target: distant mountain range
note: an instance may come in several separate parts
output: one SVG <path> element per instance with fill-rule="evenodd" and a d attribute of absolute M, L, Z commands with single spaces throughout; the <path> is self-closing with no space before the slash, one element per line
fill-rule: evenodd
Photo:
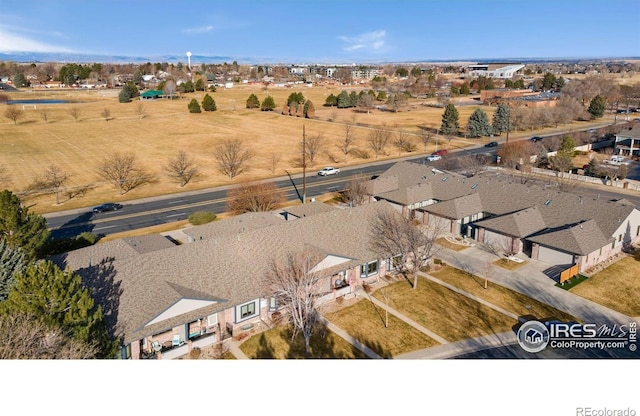
<path fill-rule="evenodd" d="M 90 54 L 25 52 L 23 53 L 0 53 L 0 61 L 9 61 L 23 63 L 65 62 L 76 63 L 105 63 L 124 64 L 128 63 L 139 64 L 148 62 L 187 63 L 187 55 L 137 56 L 103 55 Z M 508 58 L 479 59 L 470 58 L 460 59 L 437 59 L 404 61 L 404 63 L 421 63 L 476 62 L 480 63 L 495 62 L 520 62 L 524 63 L 547 62 L 597 62 L 617 60 L 640 60 L 640 57 L 605 57 L 595 58 L 591 57 L 577 58 Z M 261 59 L 242 57 L 218 56 L 192 55 L 191 62 L 195 64 L 217 64 L 236 61 L 242 64 L 288 63 L 292 64 L 297 62 L 265 58 Z M 315 62 L 319 64 L 351 64 L 352 62 Z M 370 61 L 361 63 L 377 64 L 394 63 L 402 63 L 397 61 L 391 62 L 374 62 Z"/>

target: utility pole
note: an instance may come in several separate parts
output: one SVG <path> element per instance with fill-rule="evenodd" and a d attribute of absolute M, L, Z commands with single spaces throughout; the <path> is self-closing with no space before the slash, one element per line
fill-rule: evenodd
<path fill-rule="evenodd" d="M 505 145 L 507 145 L 509 141 L 510 122 L 510 107 L 507 103 L 508 112 L 507 129 L 506 140 Z"/>
<path fill-rule="evenodd" d="M 306 200 L 306 144 L 305 127 L 303 124 L 303 136 L 302 157 L 303 177 L 302 204 L 305 204 Z"/>

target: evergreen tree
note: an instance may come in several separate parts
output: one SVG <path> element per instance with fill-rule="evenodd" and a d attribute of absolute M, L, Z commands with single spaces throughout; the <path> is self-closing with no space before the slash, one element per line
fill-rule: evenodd
<path fill-rule="evenodd" d="M 206 89 L 206 87 L 203 79 L 201 78 L 199 78 L 196 82 L 194 88 L 199 91 L 205 91 Z M 205 111 L 207 111 L 206 109 Z"/>
<path fill-rule="evenodd" d="M 0 238 L 0 302 L 6 299 L 16 275 L 23 272 L 26 268 L 26 258 L 23 252 L 18 248 L 12 248 L 4 238 Z"/>
<path fill-rule="evenodd" d="M 493 116 L 492 125 L 494 132 L 499 134 L 507 131 L 509 127 L 510 115 L 510 111 L 509 107 L 505 104 L 499 104 L 496 111 Z"/>
<path fill-rule="evenodd" d="M 196 99 L 194 98 L 193 98 L 188 105 L 189 112 L 192 113 L 201 113 L 201 109 L 200 105 Z"/>
<path fill-rule="evenodd" d="M 261 111 L 272 111 L 275 109 L 276 105 L 274 99 L 269 94 L 263 101 L 261 105 Z"/>
<path fill-rule="evenodd" d="M 376 98 L 378 102 L 379 101 L 386 101 L 387 99 L 387 93 L 384 91 L 379 91 L 379 92 Z"/>
<path fill-rule="evenodd" d="M 330 94 L 325 101 L 325 102 L 324 106 L 337 106 L 337 98 L 334 94 Z"/>
<path fill-rule="evenodd" d="M 28 266 L 24 273 L 18 274 L 6 300 L 0 306 L 1 313 L 21 313 L 30 315 L 47 324 L 59 326 L 70 332 L 73 338 L 83 342 L 96 343 L 102 351 L 101 358 L 108 358 L 114 354 L 114 344 L 109 341 L 101 306 L 97 306 L 88 289 L 83 287 L 80 276 L 69 270 L 63 271 L 50 261 L 42 261 Z"/>
<path fill-rule="evenodd" d="M 206 94 L 203 99 L 202 104 L 202 108 L 206 111 L 216 111 L 217 107 L 215 102 L 212 97 L 208 94 Z"/>
<path fill-rule="evenodd" d="M 349 107 L 356 107 L 358 102 L 358 95 L 355 91 L 351 91 L 351 92 L 349 95 Z"/>
<path fill-rule="evenodd" d="M 556 78 L 554 74 L 550 72 L 546 72 L 544 75 L 542 82 L 542 89 L 545 90 L 552 90 L 556 85 Z"/>
<path fill-rule="evenodd" d="M 122 88 L 118 96 L 119 102 L 122 103 L 127 103 L 131 102 L 132 97 L 131 97 L 130 93 L 127 89 L 123 88 Z"/>
<path fill-rule="evenodd" d="M 287 104 L 289 107 L 293 103 L 300 104 L 304 104 L 305 102 L 305 98 L 301 92 L 297 92 L 299 93 L 291 93 L 288 98 L 287 100 Z"/>
<path fill-rule="evenodd" d="M 585 176 L 595 177 L 599 177 L 600 175 L 600 167 L 597 159 L 593 157 L 589 162 L 587 166 L 584 171 Z"/>
<path fill-rule="evenodd" d="M 592 120 L 596 118 L 601 118 L 604 114 L 606 104 L 604 99 L 600 95 L 596 95 L 591 101 L 588 108 L 588 111 L 591 115 Z"/>
<path fill-rule="evenodd" d="M 246 108 L 251 109 L 258 108 L 260 107 L 260 103 L 258 98 L 255 94 L 251 94 L 247 100 L 246 103 Z"/>
<path fill-rule="evenodd" d="M 449 135 L 454 135 L 458 134 L 459 128 L 459 115 L 458 111 L 453 104 L 450 103 L 446 105 L 444 113 L 442 117 L 442 123 L 441 128 L 442 134 Z"/>
<path fill-rule="evenodd" d="M 337 107 L 340 108 L 347 108 L 351 107 L 351 100 L 348 93 L 344 90 L 338 95 L 337 100 Z"/>
<path fill-rule="evenodd" d="M 29 259 L 34 259 L 38 257 L 49 236 L 49 232 L 46 221 L 43 217 L 37 214 L 28 212 L 28 208 L 23 208 L 21 203 L 17 196 L 6 189 L 0 193 L 0 238 L 4 238 L 11 247 L 21 249 Z"/>
<path fill-rule="evenodd" d="M 307 100 L 304 105 L 303 112 L 305 118 L 309 118 L 311 119 L 315 118 L 315 109 L 313 103 L 309 100 Z"/>
<path fill-rule="evenodd" d="M 486 113 L 481 109 L 476 109 L 470 116 L 468 121 L 468 125 L 469 137 L 475 137 L 488 136 L 492 134 L 492 128 L 488 117 Z"/>

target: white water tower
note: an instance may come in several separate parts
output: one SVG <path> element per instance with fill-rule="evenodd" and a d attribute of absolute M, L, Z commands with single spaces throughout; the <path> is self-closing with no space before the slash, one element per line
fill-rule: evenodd
<path fill-rule="evenodd" d="M 192 54 L 189 50 L 187 53 L 186 51 L 186 56 L 187 56 L 189 72 L 191 72 L 190 59 Z"/>

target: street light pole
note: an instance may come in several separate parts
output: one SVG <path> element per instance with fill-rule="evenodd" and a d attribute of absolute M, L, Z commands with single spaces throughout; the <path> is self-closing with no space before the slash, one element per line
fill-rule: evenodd
<path fill-rule="evenodd" d="M 305 204 L 306 200 L 306 144 L 305 127 L 303 124 L 303 136 L 302 157 L 303 177 L 302 204 Z"/>
<path fill-rule="evenodd" d="M 508 117 L 507 122 L 507 129 L 506 140 L 505 145 L 507 145 L 509 141 L 510 123 L 510 107 L 507 103 L 508 114 L 507 112 Z"/>

